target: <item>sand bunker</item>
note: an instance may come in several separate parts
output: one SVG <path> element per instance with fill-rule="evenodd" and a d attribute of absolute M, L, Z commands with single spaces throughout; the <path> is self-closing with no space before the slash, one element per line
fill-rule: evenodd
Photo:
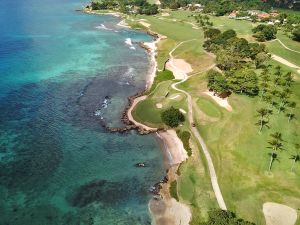
<path fill-rule="evenodd" d="M 232 108 L 228 101 L 228 98 L 224 98 L 224 99 L 219 97 L 213 94 L 215 93 L 208 91 L 207 91 L 203 93 L 209 96 L 219 105 L 227 110 L 231 112 L 232 110 Z"/>
<path fill-rule="evenodd" d="M 181 96 L 178 94 L 172 97 L 169 98 L 172 100 L 174 100 L 178 98 L 179 97 Z"/>
<path fill-rule="evenodd" d="M 186 111 L 184 109 L 180 108 L 179 111 L 184 114 L 186 114 Z"/>
<path fill-rule="evenodd" d="M 180 59 L 171 59 L 167 62 L 166 67 L 167 69 L 173 72 L 175 79 L 184 79 L 186 75 L 187 74 L 193 71 L 193 70 L 190 64 L 185 61 L 186 60 Z"/>
<path fill-rule="evenodd" d="M 161 15 L 165 17 L 170 16 L 170 14 L 168 13 L 162 13 Z"/>
<path fill-rule="evenodd" d="M 294 209 L 285 205 L 276 203 L 268 202 L 263 204 L 263 211 L 266 221 L 266 225 L 295 225 L 297 218 L 297 211 Z"/>
<path fill-rule="evenodd" d="M 160 109 L 164 106 L 160 103 L 157 103 L 156 106 L 159 110 Z"/>
<path fill-rule="evenodd" d="M 147 28 L 148 28 L 152 25 L 151 24 L 141 21 L 139 21 L 140 24 Z"/>

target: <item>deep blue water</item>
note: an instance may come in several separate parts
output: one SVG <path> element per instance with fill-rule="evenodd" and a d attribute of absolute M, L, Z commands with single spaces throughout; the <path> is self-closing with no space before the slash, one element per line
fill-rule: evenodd
<path fill-rule="evenodd" d="M 133 131 L 126 134 L 108 134 L 100 125 L 103 118 L 110 126 L 121 126 L 120 115 L 127 102 L 127 97 L 144 88 L 149 67 L 149 57 L 135 42 L 140 41 L 150 41 L 152 38 L 143 33 L 118 27 L 119 19 L 109 16 L 99 16 L 83 14 L 74 10 L 86 4 L 77 0 L 14 0 L 0 0 L 0 7 L 0 223 L 5 225 L 98 224 L 151 224 L 147 206 L 149 198 L 148 188 L 163 176 L 163 163 L 158 143 L 153 136 L 139 136 Z M 135 168 L 134 164 L 141 161 L 146 162 L 149 166 L 145 168 Z M 124 43 L 128 38 L 132 40 L 134 46 Z"/>

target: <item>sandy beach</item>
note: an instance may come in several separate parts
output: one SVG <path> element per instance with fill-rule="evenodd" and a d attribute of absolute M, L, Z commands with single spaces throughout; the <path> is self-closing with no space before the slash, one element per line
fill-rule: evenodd
<path fill-rule="evenodd" d="M 158 132 L 157 135 L 162 144 L 162 148 L 165 165 L 168 170 L 168 176 L 169 182 L 162 185 L 162 189 L 160 193 L 163 198 L 154 198 L 150 200 L 149 205 L 149 209 L 151 213 L 153 221 L 152 224 L 155 225 L 188 225 L 192 215 L 188 206 L 182 203 L 177 201 L 170 196 L 169 190 L 171 182 L 177 179 L 177 170 L 179 165 L 188 158 L 186 150 L 185 150 L 181 141 L 176 134 L 175 130 L 166 130 L 168 131 Z"/>

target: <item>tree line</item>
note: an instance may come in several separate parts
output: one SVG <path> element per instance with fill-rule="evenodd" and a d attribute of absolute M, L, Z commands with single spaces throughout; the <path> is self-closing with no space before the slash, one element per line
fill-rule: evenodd
<path fill-rule="evenodd" d="M 140 14 L 153 15 L 158 13 L 158 6 L 155 4 L 151 4 L 145 0 L 97 0 L 93 0 L 89 6 L 86 7 L 89 8 L 93 10 L 105 10 L 109 9 L 112 10 L 116 10 L 126 14 Z"/>

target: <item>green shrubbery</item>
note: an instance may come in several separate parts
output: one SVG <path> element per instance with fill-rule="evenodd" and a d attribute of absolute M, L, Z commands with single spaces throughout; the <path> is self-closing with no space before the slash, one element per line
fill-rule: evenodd
<path fill-rule="evenodd" d="M 252 30 L 254 34 L 253 36 L 259 41 L 263 42 L 267 40 L 271 40 L 276 38 L 277 30 L 277 29 L 274 25 L 270 25 L 260 24 Z"/>
<path fill-rule="evenodd" d="M 255 225 L 255 224 L 244 220 L 236 217 L 236 215 L 232 212 L 219 209 L 217 209 L 209 211 L 209 217 L 207 222 L 201 223 L 198 225 Z"/>
<path fill-rule="evenodd" d="M 183 123 L 185 119 L 183 114 L 179 111 L 180 110 L 173 107 L 170 107 L 170 108 L 162 112 L 161 115 L 162 121 L 167 125 L 171 127 L 177 127 L 182 121 Z"/>
<path fill-rule="evenodd" d="M 123 13 L 134 14 L 134 13 L 150 15 L 157 14 L 158 12 L 158 6 L 155 4 L 151 4 L 146 1 L 148 0 L 131 0 L 127 1 L 109 0 L 93 0 L 90 5 L 93 11 L 94 10 L 105 10 L 107 9 L 118 10 Z"/>

